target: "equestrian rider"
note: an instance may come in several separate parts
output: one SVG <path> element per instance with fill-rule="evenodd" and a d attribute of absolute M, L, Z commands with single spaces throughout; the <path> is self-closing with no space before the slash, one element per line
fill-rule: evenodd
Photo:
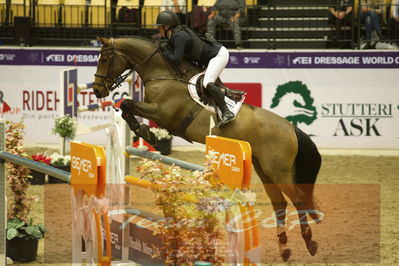
<path fill-rule="evenodd" d="M 206 67 L 205 73 L 203 81 L 203 85 L 213 98 L 216 104 L 220 109 L 222 113 L 222 117 L 220 122 L 215 126 L 222 126 L 234 120 L 234 115 L 228 108 L 224 98 L 224 94 L 219 87 L 215 83 L 216 80 L 222 72 L 227 64 L 229 59 L 229 51 L 221 44 L 214 41 L 209 41 L 203 38 L 201 38 L 193 31 L 187 27 L 179 24 L 180 22 L 177 16 L 173 11 L 165 10 L 158 15 L 156 24 L 160 32 L 161 38 L 167 38 L 170 49 L 165 49 L 164 54 L 171 62 L 177 65 L 181 64 L 185 56 L 188 57 L 201 66 Z"/>

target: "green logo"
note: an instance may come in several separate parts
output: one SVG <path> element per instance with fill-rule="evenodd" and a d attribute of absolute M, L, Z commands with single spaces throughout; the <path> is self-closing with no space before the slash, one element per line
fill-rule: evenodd
<path fill-rule="evenodd" d="M 290 82 L 277 86 L 276 92 L 272 100 L 271 108 L 272 108 L 274 112 L 284 117 L 293 124 L 297 125 L 300 123 L 304 123 L 307 125 L 311 124 L 313 121 L 317 119 L 317 114 L 316 107 L 313 105 L 314 99 L 311 97 L 310 92 L 306 85 L 299 81 L 290 81 Z"/>

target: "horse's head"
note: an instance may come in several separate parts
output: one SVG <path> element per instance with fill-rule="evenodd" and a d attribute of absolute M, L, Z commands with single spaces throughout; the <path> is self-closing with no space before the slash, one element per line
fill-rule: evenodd
<path fill-rule="evenodd" d="M 129 58 L 124 54 L 119 51 L 115 46 L 113 37 L 110 39 L 102 37 L 96 37 L 102 43 L 102 47 L 100 51 L 100 56 L 95 76 L 95 80 L 93 83 L 93 90 L 97 98 L 102 98 L 108 96 L 111 91 L 118 87 L 121 82 L 121 74 L 127 69 L 131 67 L 131 63 L 129 62 Z"/>

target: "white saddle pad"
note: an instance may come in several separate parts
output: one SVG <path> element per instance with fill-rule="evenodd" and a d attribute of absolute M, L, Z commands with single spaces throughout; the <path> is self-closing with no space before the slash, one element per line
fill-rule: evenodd
<path fill-rule="evenodd" d="M 190 80 L 188 85 L 188 89 L 189 93 L 193 100 L 211 112 L 216 113 L 214 106 L 210 105 L 206 105 L 202 102 L 201 101 L 196 89 L 196 84 L 197 80 L 200 76 L 204 74 L 204 71 L 193 76 Z M 245 96 L 243 96 L 241 100 L 242 101 L 236 102 L 225 96 L 225 101 L 229 110 L 236 116 L 241 108 L 243 102 L 245 98 Z M 221 116 L 221 112 L 218 107 L 218 112 L 219 116 Z"/>

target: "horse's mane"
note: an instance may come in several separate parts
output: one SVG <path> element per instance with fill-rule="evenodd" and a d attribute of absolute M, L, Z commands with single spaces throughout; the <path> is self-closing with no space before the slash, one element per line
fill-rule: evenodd
<path fill-rule="evenodd" d="M 139 39 L 137 40 L 142 40 L 152 44 L 155 45 L 155 41 L 145 37 L 141 36 L 138 36 L 134 35 L 129 37 L 122 37 L 114 39 L 117 40 L 128 42 L 133 41 Z"/>

